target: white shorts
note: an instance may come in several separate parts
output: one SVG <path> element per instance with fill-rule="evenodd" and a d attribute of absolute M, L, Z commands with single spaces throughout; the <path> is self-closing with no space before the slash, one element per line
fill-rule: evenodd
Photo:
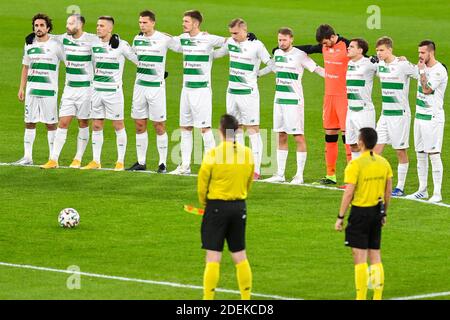
<path fill-rule="evenodd" d="M 85 87 L 75 88 L 66 86 L 64 89 L 63 94 L 61 98 L 60 106 L 59 117 L 70 116 L 75 116 L 79 119 L 89 119 L 90 115 L 91 101 L 92 97 L 93 89 L 92 87 Z"/>
<path fill-rule="evenodd" d="M 37 123 L 39 122 L 49 124 L 54 124 L 58 122 L 57 105 L 57 95 L 49 97 L 36 96 L 27 94 L 25 98 L 25 104 L 24 123 Z"/>
<path fill-rule="evenodd" d="M 273 124 L 273 128 L 274 132 L 284 132 L 288 134 L 299 135 L 304 135 L 304 106 L 296 104 L 282 104 L 274 103 Z"/>
<path fill-rule="evenodd" d="M 211 127 L 212 115 L 212 93 L 210 88 L 199 88 L 193 89 L 187 88 L 183 88 L 181 93 L 180 106 L 180 127 L 187 127 L 192 126 L 196 128 L 206 128 Z"/>
<path fill-rule="evenodd" d="M 404 115 L 396 116 L 387 116 L 382 114 L 379 119 L 377 125 L 376 129 L 378 136 L 378 144 L 391 144 L 393 148 L 397 150 L 401 149 L 405 149 L 409 148 L 409 137 L 411 116 L 410 113 L 405 113 Z"/>
<path fill-rule="evenodd" d="M 165 86 L 155 87 L 149 87 L 143 86 L 136 84 L 134 88 L 131 115 L 132 119 L 150 119 L 151 121 L 160 122 L 166 121 L 166 97 Z"/>
<path fill-rule="evenodd" d="M 357 144 L 359 135 L 359 130 L 362 128 L 369 127 L 375 129 L 376 125 L 375 110 L 366 110 L 356 111 L 348 110 L 346 118 L 346 128 L 345 135 L 346 143 L 351 145 L 353 144 Z"/>
<path fill-rule="evenodd" d="M 227 91 L 226 100 L 226 107 L 227 113 L 234 116 L 238 121 L 239 125 L 248 125 L 248 126 L 260 124 L 260 103 L 259 92 L 257 89 L 248 94 L 232 94 Z"/>
<path fill-rule="evenodd" d="M 437 121 L 436 119 L 426 120 L 418 119 L 416 118 L 414 122 L 414 136 L 415 150 L 416 152 L 435 153 L 440 153 L 442 149 L 442 146 L 444 134 L 444 121 Z"/>
<path fill-rule="evenodd" d="M 123 94 L 122 89 L 118 89 L 115 91 L 103 91 L 96 89 L 94 89 L 91 102 L 91 113 L 90 118 L 93 119 L 124 120 L 124 98 Z"/>

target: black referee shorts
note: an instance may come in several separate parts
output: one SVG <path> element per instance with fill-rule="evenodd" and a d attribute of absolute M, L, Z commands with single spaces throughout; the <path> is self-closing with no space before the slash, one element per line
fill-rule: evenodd
<path fill-rule="evenodd" d="M 372 207 L 362 207 L 352 206 L 345 231 L 345 245 L 352 248 L 365 249 L 372 249 L 376 250 L 380 249 L 381 241 L 382 218 L 379 205 Z"/>
<path fill-rule="evenodd" d="M 246 204 L 244 200 L 229 201 L 217 200 L 208 200 L 203 217 L 201 228 L 201 232 L 202 248 L 204 249 L 222 252 L 223 250 L 225 238 L 230 252 L 237 252 L 245 249 L 246 208 Z"/>

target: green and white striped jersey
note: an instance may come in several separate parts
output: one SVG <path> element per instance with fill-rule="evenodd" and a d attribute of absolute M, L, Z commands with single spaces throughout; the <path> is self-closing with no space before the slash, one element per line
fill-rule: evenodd
<path fill-rule="evenodd" d="M 268 64 L 271 58 L 270 55 L 262 42 L 258 40 L 251 41 L 247 40 L 240 42 L 235 41 L 233 38 L 228 38 L 225 44 L 218 50 L 214 51 L 214 58 L 218 58 L 228 54 L 229 56 L 229 76 L 228 91 L 232 93 L 234 92 L 239 93 L 247 92 L 250 93 L 253 89 L 257 89 L 257 78 L 261 60 L 264 64 Z"/>
<path fill-rule="evenodd" d="M 63 49 L 60 43 L 52 38 L 42 43 L 36 40 L 30 45 L 25 44 L 22 64 L 29 67 L 28 71 L 26 91 L 28 95 L 41 96 L 56 96 L 58 91 L 59 62 L 64 60 L 64 56 Z"/>
<path fill-rule="evenodd" d="M 225 41 L 225 38 L 200 32 L 197 36 L 191 37 L 188 32 L 174 38 L 179 49 L 181 45 L 181 48 L 183 55 L 183 87 L 188 88 L 202 88 L 211 87 L 211 74 L 213 55 L 213 51 L 215 47 L 221 47 Z"/>
<path fill-rule="evenodd" d="M 112 90 L 121 89 L 122 85 L 122 78 L 125 61 L 125 57 L 136 65 L 139 63 L 136 55 L 128 43 L 124 40 L 120 40 L 118 48 L 115 49 L 111 48 L 108 42 L 102 42 L 99 38 L 92 46 L 92 55 L 94 67 L 94 72 L 93 85 L 95 89 Z"/>
<path fill-rule="evenodd" d="M 355 62 L 351 60 L 349 61 L 346 75 L 346 81 L 348 104 L 349 110 L 356 111 L 370 111 L 374 110 L 374 106 L 372 100 L 373 79 L 377 71 L 377 65 L 372 63 L 369 58 L 363 57 Z"/>
<path fill-rule="evenodd" d="M 142 35 L 135 36 L 132 46 L 133 49 L 137 55 L 139 61 L 136 76 L 136 84 L 143 86 L 158 87 L 164 84 L 164 77 L 167 49 L 169 48 L 175 51 L 176 45 L 174 42 L 173 38 L 158 31 L 155 31 L 153 35 L 149 37 Z"/>
<path fill-rule="evenodd" d="M 408 113 L 410 113 L 409 101 L 408 100 L 410 77 L 417 78 L 417 70 L 414 65 L 407 61 L 401 61 L 396 57 L 393 62 L 387 64 L 383 61 L 379 61 L 377 73 L 380 79 L 382 91 L 382 114 L 388 116 L 403 115 L 404 110 Z"/>
<path fill-rule="evenodd" d="M 294 47 L 287 52 L 280 49 L 277 49 L 274 53 L 274 65 L 272 66 L 273 70 L 276 74 L 276 84 L 275 103 L 280 104 L 288 104 L 304 106 L 304 100 L 302 84 L 301 81 L 305 67 L 309 72 L 314 72 L 318 65 L 304 52 Z"/>
<path fill-rule="evenodd" d="M 65 58 L 66 74 L 65 85 L 69 87 L 90 87 L 92 84 L 93 75 L 92 52 L 91 53 L 92 44 L 99 39 L 97 35 L 84 32 L 80 37 L 76 39 L 72 36 L 66 33 L 62 35 L 55 36 L 56 39 L 62 43 L 64 50 Z"/>
<path fill-rule="evenodd" d="M 445 92 L 448 81 L 448 74 L 446 68 L 438 61 L 432 68 L 425 67 L 425 73 L 427 80 L 427 85 L 434 91 L 430 94 L 424 94 L 422 89 L 421 82 L 418 80 L 418 88 L 416 102 L 416 118 L 426 120 L 431 120 L 432 116 L 435 116 L 439 120 L 445 121 L 444 108 L 443 110 Z"/>

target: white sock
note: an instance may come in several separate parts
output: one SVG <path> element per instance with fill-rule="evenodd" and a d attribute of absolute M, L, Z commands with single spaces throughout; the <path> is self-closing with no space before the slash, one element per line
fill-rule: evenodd
<path fill-rule="evenodd" d="M 146 163 L 146 157 L 148 145 L 148 135 L 146 130 L 145 132 L 144 132 L 140 134 L 136 134 L 136 145 L 137 159 L 139 164 L 141 165 L 145 165 Z"/>
<path fill-rule="evenodd" d="M 56 130 L 50 130 L 52 131 L 48 131 L 47 134 L 49 150 L 49 159 L 51 158 L 52 154 L 53 148 L 56 132 Z"/>
<path fill-rule="evenodd" d="M 83 156 L 89 141 L 89 127 L 85 127 L 87 128 L 79 128 L 77 140 L 77 153 L 76 151 L 75 159 L 79 160 L 81 162 Z"/>
<path fill-rule="evenodd" d="M 67 135 L 67 129 L 60 128 L 58 127 L 56 131 L 54 140 L 52 153 L 50 158 L 51 160 L 58 161 L 61 151 L 66 141 Z"/>
<path fill-rule="evenodd" d="M 24 138 L 24 158 L 32 160 L 32 154 L 33 146 L 35 139 L 36 133 L 36 129 L 25 129 Z"/>
<path fill-rule="evenodd" d="M 410 163 L 399 163 L 398 166 L 398 177 L 397 188 L 398 188 L 403 191 L 404 191 L 404 188 L 406 180 L 409 164 Z"/>
<path fill-rule="evenodd" d="M 419 182 L 419 186 L 418 191 L 421 192 L 426 192 L 427 190 L 428 167 L 428 154 L 423 152 L 418 152 L 417 155 L 417 170 Z"/>
<path fill-rule="evenodd" d="M 190 166 L 192 150 L 193 148 L 193 138 L 192 131 L 184 130 L 182 130 L 181 135 L 181 146 L 182 164 L 185 168 Z"/>
<path fill-rule="evenodd" d="M 254 159 L 254 169 L 257 174 L 260 174 L 260 170 L 262 155 L 262 140 L 259 132 L 254 134 L 250 135 L 249 136 L 251 144 L 251 147 Z"/>
<path fill-rule="evenodd" d="M 96 162 L 100 164 L 101 162 L 101 156 L 103 141 L 103 130 L 99 130 L 101 131 L 93 131 L 92 134 L 92 142 L 93 156 L 93 160 Z"/>
<path fill-rule="evenodd" d="M 303 178 L 303 174 L 306 161 L 307 157 L 307 152 L 297 152 L 297 171 L 296 176 L 299 177 Z"/>
<path fill-rule="evenodd" d="M 118 157 L 117 162 L 124 163 L 124 159 L 126 150 L 127 142 L 127 136 L 125 128 L 122 129 L 117 131 L 116 132 L 116 141 Z"/>
<path fill-rule="evenodd" d="M 360 152 L 353 152 L 352 150 L 351 154 L 352 156 L 352 160 L 358 158 L 360 156 Z"/>
<path fill-rule="evenodd" d="M 166 132 L 165 133 L 161 135 L 157 135 L 157 145 L 159 156 L 159 164 L 166 164 L 167 160 L 168 148 L 168 136 Z"/>
<path fill-rule="evenodd" d="M 204 152 L 207 153 L 207 152 L 215 147 L 215 141 L 214 136 L 212 130 L 209 130 L 202 134 L 204 145 Z"/>
<path fill-rule="evenodd" d="M 278 176 L 284 176 L 285 172 L 286 163 L 288 155 L 288 150 L 283 150 L 277 149 L 277 164 L 278 168 L 277 173 Z"/>
<path fill-rule="evenodd" d="M 432 168 L 432 172 L 433 182 L 434 186 L 433 195 L 436 195 L 441 196 L 441 190 L 443 175 L 443 166 L 440 154 L 432 154 L 431 156 L 430 154 L 430 159 Z"/>
<path fill-rule="evenodd" d="M 238 132 L 240 133 L 236 133 L 235 138 L 236 142 L 240 144 L 245 145 L 245 141 L 244 134 L 243 132 Z"/>

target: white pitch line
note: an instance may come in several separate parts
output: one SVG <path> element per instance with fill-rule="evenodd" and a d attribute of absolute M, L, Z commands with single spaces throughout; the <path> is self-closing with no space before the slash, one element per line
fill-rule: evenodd
<path fill-rule="evenodd" d="M 112 276 L 92 273 L 82 272 L 60 269 L 51 268 L 34 266 L 30 265 L 14 264 L 4 262 L 0 262 L 0 266 L 34 270 L 68 274 L 74 275 L 75 274 L 84 276 L 89 277 L 106 279 L 122 281 L 140 283 L 173 287 L 180 288 L 192 289 L 197 290 L 203 290 L 203 287 L 201 286 L 162 281 L 148 280 L 134 278 L 130 278 L 117 276 Z M 255 293 L 250 294 L 256 297 L 260 297 L 273 299 L 280 300 L 304 300 L 299 298 L 286 297 L 274 295 Z M 240 292 L 236 290 L 217 288 L 216 291 L 221 292 L 240 295 Z"/>
<path fill-rule="evenodd" d="M 429 298 L 443 296 L 450 296 L 450 291 L 448 292 L 433 293 L 427 294 L 419 295 L 403 297 L 392 298 L 388 300 L 412 300 Z"/>
<path fill-rule="evenodd" d="M 286 183 L 281 183 L 267 182 L 263 180 L 258 180 L 254 182 L 265 183 L 278 184 L 290 186 L 295 187 L 306 187 L 320 189 L 324 189 L 336 191 L 345 191 L 339 188 L 320 185 L 310 184 L 293 185 L 289 183 L 285 182 Z M 443 202 L 437 203 L 431 203 L 426 200 L 418 199 L 408 199 L 404 197 L 392 197 L 394 198 L 404 200 L 414 201 L 429 205 L 433 205 L 438 206 L 450 208 L 450 204 L 442 203 Z M 0 166 L 8 166 L 31 167 L 39 167 L 39 165 L 17 165 L 13 163 L 0 163 Z M 131 171 L 137 173 L 158 174 L 157 172 L 148 170 L 142 170 L 138 171 Z M 111 168 L 102 168 L 100 169 L 95 169 L 93 170 L 110 171 L 115 170 Z M 180 176 L 184 176 L 197 177 L 197 174 L 190 174 L 186 175 L 177 175 Z M 61 166 L 58 168 L 67 169 L 73 169 L 66 166 Z M 72 170 L 77 170 L 76 168 Z"/>

